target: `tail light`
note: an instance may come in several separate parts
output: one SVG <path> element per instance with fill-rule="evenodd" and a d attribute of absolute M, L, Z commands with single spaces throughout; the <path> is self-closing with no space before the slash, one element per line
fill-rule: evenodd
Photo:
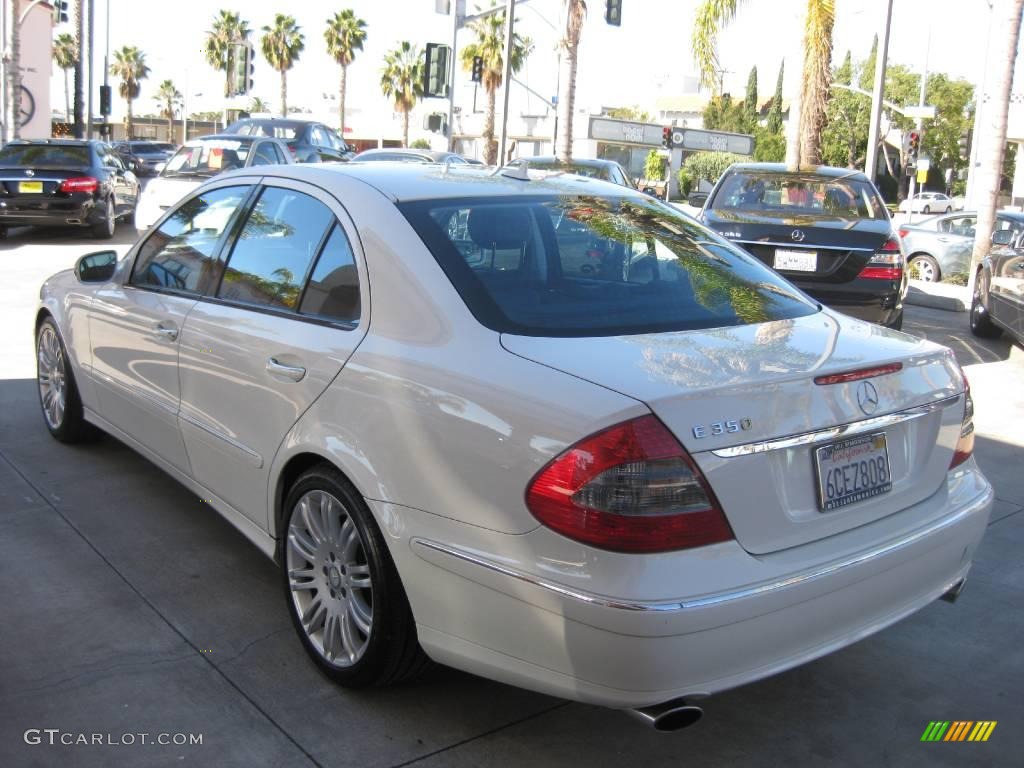
<path fill-rule="evenodd" d="M 99 184 L 97 179 L 93 177 L 71 177 L 63 180 L 58 187 L 58 191 L 63 193 L 94 192 L 97 190 Z"/>
<path fill-rule="evenodd" d="M 909 229 L 903 228 L 898 229 L 898 234 L 901 239 L 906 237 L 909 233 Z"/>
<path fill-rule="evenodd" d="M 903 275 L 903 257 L 901 252 L 899 239 L 895 236 L 890 236 L 884 244 L 875 253 L 873 257 L 863 269 L 859 275 L 860 278 L 891 280 L 901 280 Z"/>
<path fill-rule="evenodd" d="M 295 143 L 287 143 L 287 147 L 294 159 L 298 157 L 297 147 L 299 146 Z"/>
<path fill-rule="evenodd" d="M 703 546 L 735 538 L 709 485 L 685 449 L 656 417 L 649 415 L 618 424 L 582 440 L 558 456 L 536 475 L 525 491 L 527 507 L 542 524 L 570 538 L 602 549 L 632 553 L 652 553 Z"/>
<path fill-rule="evenodd" d="M 965 407 L 960 436 L 956 445 L 949 469 L 953 469 L 968 460 L 973 453 L 974 445 L 974 427 L 973 422 L 974 406 L 969 383 L 965 377 Z"/>

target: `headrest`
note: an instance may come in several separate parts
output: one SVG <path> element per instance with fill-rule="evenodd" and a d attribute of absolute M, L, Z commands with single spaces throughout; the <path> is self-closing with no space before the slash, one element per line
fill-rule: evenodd
<path fill-rule="evenodd" d="M 528 209 L 524 205 L 504 206 L 494 206 L 487 205 L 471 209 L 467 224 L 470 237 L 476 245 L 484 249 L 521 249 L 532 236 L 532 223 Z"/>

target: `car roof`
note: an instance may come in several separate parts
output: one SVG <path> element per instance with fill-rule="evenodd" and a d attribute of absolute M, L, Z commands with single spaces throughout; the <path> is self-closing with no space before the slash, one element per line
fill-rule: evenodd
<path fill-rule="evenodd" d="M 193 145 L 194 142 L 201 142 L 215 140 L 223 141 L 252 142 L 258 140 L 277 140 L 273 137 L 265 136 L 257 136 L 238 134 L 212 134 L 190 139 L 186 145 Z"/>
<path fill-rule="evenodd" d="M 522 169 L 505 169 L 500 174 L 487 167 L 463 164 L 445 166 L 433 164 L 379 162 L 375 163 L 322 163 L 285 166 L 268 166 L 264 174 L 301 179 L 329 189 L 341 176 L 362 181 L 395 202 L 429 199 L 446 199 L 512 196 L 583 194 L 602 195 L 633 199 L 650 203 L 652 198 L 635 190 L 598 179 L 557 172 L 534 170 L 523 173 Z"/>
<path fill-rule="evenodd" d="M 583 158 L 572 158 L 568 164 L 581 167 L 599 167 L 601 168 L 618 165 L 617 161 L 605 159 Z M 534 157 L 523 157 L 517 158 L 512 162 L 523 161 L 530 165 L 566 165 L 555 156 L 536 156 Z"/>
<path fill-rule="evenodd" d="M 104 142 L 92 139 L 66 139 L 62 138 L 26 139 L 19 138 L 11 140 L 6 146 L 31 145 L 79 146 L 86 146 Z"/>
<path fill-rule="evenodd" d="M 288 127 L 292 127 L 312 125 L 322 125 L 321 121 L 310 120 L 295 118 L 277 118 L 273 117 L 263 118 L 251 118 L 242 118 L 231 125 L 247 124 L 266 125 L 282 125 Z"/>
<path fill-rule="evenodd" d="M 795 173 L 802 175 L 808 174 L 831 178 L 848 178 L 867 181 L 867 177 L 860 171 L 852 169 L 820 165 L 818 166 L 802 166 Z M 754 171 L 770 173 L 791 173 L 786 164 L 782 163 L 769 163 L 739 162 L 732 165 L 729 170 L 734 171 Z"/>

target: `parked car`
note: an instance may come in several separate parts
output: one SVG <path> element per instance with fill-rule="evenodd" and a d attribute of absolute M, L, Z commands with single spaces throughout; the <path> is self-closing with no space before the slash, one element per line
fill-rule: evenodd
<path fill-rule="evenodd" d="M 229 126 L 223 133 L 253 136 L 266 136 L 283 140 L 297 163 L 349 161 L 355 154 L 337 131 L 319 122 L 289 118 L 242 118 Z"/>
<path fill-rule="evenodd" d="M 954 200 L 945 194 L 937 192 L 920 192 L 911 199 L 905 199 L 899 203 L 898 210 L 902 212 L 908 212 L 912 209 L 914 213 L 950 213 L 954 208 Z"/>
<path fill-rule="evenodd" d="M 635 185 L 630 180 L 624 168 L 616 161 L 601 159 L 593 159 L 573 158 L 568 165 L 562 162 L 553 156 L 535 156 L 515 159 L 510 165 L 520 164 L 532 169 L 559 171 L 587 177 L 605 180 L 617 185 L 635 189 Z"/>
<path fill-rule="evenodd" d="M 822 166 L 790 173 L 783 164 L 761 163 L 732 164 L 712 189 L 701 213 L 702 221 L 725 237 L 738 244 L 818 300 L 845 313 L 896 329 L 902 328 L 903 302 L 908 286 L 902 247 L 882 200 L 874 185 L 860 172 Z"/>
<path fill-rule="evenodd" d="M 140 186 L 138 180 L 106 143 L 92 140 L 40 139 L 36 140 L 13 140 L 0 149 L 0 237 L 5 236 L 7 228 L 15 226 L 38 226 L 88 228 L 96 238 L 105 239 L 113 236 L 117 220 L 131 221 L 134 216 Z"/>
<path fill-rule="evenodd" d="M 157 142 L 133 140 L 116 142 L 111 145 L 118 154 L 124 164 L 140 176 L 151 176 L 159 173 L 160 166 L 168 160 L 175 152 L 175 146 L 164 142 Z"/>
<path fill-rule="evenodd" d="M 979 265 L 972 301 L 970 324 L 972 332 L 977 336 L 991 338 L 1000 336 L 1004 331 L 1014 338 L 1018 344 L 1024 345 L 1024 230 L 1003 228 L 994 232 L 992 236 L 993 247 Z"/>
<path fill-rule="evenodd" d="M 898 230 L 908 261 L 910 277 L 924 281 L 934 282 L 954 273 L 962 273 L 968 270 L 974 244 L 977 215 L 974 211 L 936 216 L 914 225 L 901 225 Z M 1024 214 L 1010 211 L 998 211 L 996 222 L 996 229 L 1007 229 L 1015 233 L 1024 230 Z"/>
<path fill-rule="evenodd" d="M 135 219 L 137 230 L 144 231 L 151 226 L 175 203 L 208 179 L 220 173 L 239 168 L 293 163 L 292 156 L 283 142 L 273 138 L 224 134 L 207 136 L 187 142 L 166 164 L 157 178 L 150 181 L 142 192 Z"/>
<path fill-rule="evenodd" d="M 410 148 L 377 148 L 365 150 L 356 155 L 351 160 L 360 162 L 375 161 L 389 161 L 427 163 L 441 163 L 466 164 L 467 160 L 455 153 L 450 152 Z"/>
<path fill-rule="evenodd" d="M 632 708 L 662 731 L 690 724 L 702 714 L 696 697 L 741 685 L 848 645 L 961 588 L 988 521 L 994 493 L 973 459 L 972 405 L 964 376 L 949 349 L 824 309 L 762 263 L 668 205 L 622 186 L 576 176 L 413 164 L 278 165 L 222 174 L 187 195 L 120 260 L 111 252 L 92 253 L 42 285 L 36 323 L 39 392 L 44 425 L 57 440 L 75 441 L 97 426 L 138 450 L 209 503 L 278 564 L 287 610 L 305 650 L 324 673 L 348 687 L 390 683 L 420 671 L 428 659 L 544 693 L 616 708 Z"/>

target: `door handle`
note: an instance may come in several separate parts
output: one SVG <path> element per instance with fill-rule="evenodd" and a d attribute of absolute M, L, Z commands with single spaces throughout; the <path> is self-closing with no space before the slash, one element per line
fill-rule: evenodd
<path fill-rule="evenodd" d="M 271 374 L 280 375 L 290 379 L 296 382 L 300 381 L 304 378 L 306 371 L 305 367 L 297 366 L 292 366 L 280 363 L 273 356 L 267 359 L 266 371 Z"/>
<path fill-rule="evenodd" d="M 172 324 L 164 321 L 157 323 L 154 329 L 157 335 L 169 341 L 176 341 L 178 334 L 178 328 Z"/>
<path fill-rule="evenodd" d="M 939 242 L 946 243 L 950 241 L 950 238 L 946 237 L 940 237 L 938 238 L 937 238 Z"/>

